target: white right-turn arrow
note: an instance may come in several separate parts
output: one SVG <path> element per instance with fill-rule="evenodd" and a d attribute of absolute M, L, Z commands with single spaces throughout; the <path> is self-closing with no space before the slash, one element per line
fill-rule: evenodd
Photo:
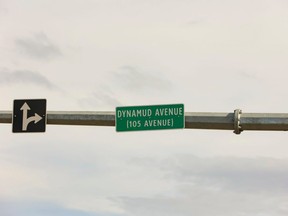
<path fill-rule="evenodd" d="M 22 131 L 26 131 L 28 126 L 30 122 L 34 121 L 34 125 L 35 124 L 41 120 L 43 118 L 36 113 L 35 114 L 35 115 L 28 118 L 27 119 L 28 111 L 29 109 L 30 111 L 30 108 L 26 102 L 25 102 L 21 108 L 20 110 L 24 111 L 23 112 Z"/>

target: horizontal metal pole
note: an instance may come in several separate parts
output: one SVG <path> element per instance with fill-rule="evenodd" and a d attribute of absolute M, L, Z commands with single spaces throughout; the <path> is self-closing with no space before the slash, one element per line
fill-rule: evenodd
<path fill-rule="evenodd" d="M 47 124 L 64 125 L 84 125 L 105 126 L 115 126 L 115 112 L 67 112 L 64 111 L 60 112 L 48 112 L 47 115 Z"/>
<path fill-rule="evenodd" d="M 12 123 L 12 112 L 8 111 L 0 111 L 0 123 Z"/>
<path fill-rule="evenodd" d="M 74 111 L 49 111 L 51 112 L 47 112 L 47 124 L 60 125 L 84 125 L 105 126 L 115 126 L 115 112 L 86 112 L 80 111 L 82 112 Z M 0 123 L 12 123 L 12 112 L 10 111 L 0 111 Z"/>
<path fill-rule="evenodd" d="M 241 113 L 240 123 L 241 130 L 261 130 L 288 131 L 288 113 Z M 204 129 L 215 129 L 230 130 L 234 130 L 234 113 L 197 113 L 189 112 L 185 114 L 185 128 Z"/>
<path fill-rule="evenodd" d="M 115 112 L 88 112 L 80 111 L 82 112 L 73 111 L 69 112 L 65 111 L 52 111 L 47 113 L 47 124 L 58 125 L 83 125 L 106 126 L 115 126 Z M 191 112 L 185 112 L 185 128 L 189 129 L 208 129 L 231 130 L 235 130 L 235 113 L 225 113 Z M 241 118 L 239 118 L 239 125 L 241 128 L 241 130 L 261 130 L 284 131 L 288 130 L 288 113 L 241 113 Z M 0 123 L 12 123 L 12 111 L 0 111 Z"/>

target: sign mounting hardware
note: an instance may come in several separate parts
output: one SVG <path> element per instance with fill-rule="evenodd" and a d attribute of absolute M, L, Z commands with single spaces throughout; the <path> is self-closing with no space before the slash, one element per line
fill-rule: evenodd
<path fill-rule="evenodd" d="M 47 121 L 46 106 L 47 102 L 46 99 L 24 99 L 22 100 L 14 100 L 13 109 L 13 120 L 12 129 L 13 133 L 38 132 L 45 132 L 46 128 L 46 119 Z"/>

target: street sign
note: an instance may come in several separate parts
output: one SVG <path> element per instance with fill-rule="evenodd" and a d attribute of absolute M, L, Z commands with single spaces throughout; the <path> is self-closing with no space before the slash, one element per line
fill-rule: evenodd
<path fill-rule="evenodd" d="M 185 124 L 184 115 L 184 104 L 173 104 L 169 105 L 160 105 L 142 106 L 138 106 L 116 107 L 116 132 L 127 131 L 152 130 L 173 129 L 184 128 Z"/>
<path fill-rule="evenodd" d="M 12 130 L 14 133 L 25 132 L 45 132 L 46 128 L 46 99 L 26 99 L 22 100 L 14 100 L 13 111 L 13 117 Z"/>

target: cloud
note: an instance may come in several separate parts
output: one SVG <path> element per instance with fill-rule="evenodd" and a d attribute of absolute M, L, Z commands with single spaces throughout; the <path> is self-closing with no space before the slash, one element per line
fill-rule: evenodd
<path fill-rule="evenodd" d="M 37 85 L 50 89 L 57 87 L 52 83 L 44 76 L 39 73 L 33 71 L 25 70 L 19 70 L 11 71 L 4 69 L 0 70 L 0 85 L 3 84 L 13 84 L 22 83 L 33 84 Z"/>
<path fill-rule="evenodd" d="M 227 157 L 201 158 L 190 155 L 181 155 L 162 160 L 156 160 L 152 158 L 139 158 L 133 159 L 134 165 L 148 167 L 152 168 L 157 167 L 163 172 L 164 170 L 163 180 L 167 182 L 171 181 L 175 183 L 174 191 L 166 194 L 160 194 L 155 196 L 137 197 L 119 197 L 117 201 L 129 215 L 133 215 L 142 216 L 146 215 L 155 216 L 159 215 L 174 216 L 178 215 L 185 216 L 195 215 L 202 216 L 210 216 L 208 215 L 223 216 L 235 215 L 248 216 L 256 215 L 267 216 L 271 215 L 278 216 L 283 216 L 288 214 L 287 194 L 288 190 L 287 184 L 288 180 L 288 159 L 259 158 L 241 158 Z"/>
<path fill-rule="evenodd" d="M 142 197 L 135 198 L 131 197 L 124 197 L 119 200 L 122 204 L 127 213 L 126 216 L 156 216 L 160 215 L 171 216 L 189 216 L 193 215 L 202 216 L 208 216 L 212 215 L 217 216 L 229 216 L 233 215 L 246 216 L 284 216 L 288 214 L 286 197 L 281 199 L 277 199 L 269 197 L 263 197 L 257 194 L 249 196 L 246 196 L 242 194 L 216 192 L 204 190 L 190 190 L 190 196 L 170 197 L 166 197 L 160 196 L 152 198 Z"/>
<path fill-rule="evenodd" d="M 164 78 L 158 76 L 150 73 L 142 71 L 134 67 L 130 66 L 122 66 L 118 71 L 113 73 L 114 77 L 116 80 L 116 82 L 124 88 L 130 91 L 145 91 L 149 90 L 153 91 L 170 90 L 172 87 L 172 83 Z"/>
<path fill-rule="evenodd" d="M 38 59 L 50 59 L 56 57 L 63 55 L 62 54 L 59 48 L 49 40 L 49 38 L 43 33 L 37 33 L 39 34 L 35 34 L 32 38 L 27 38 L 19 39 L 15 40 L 16 47 L 20 50 L 20 52 L 28 56 Z"/>
<path fill-rule="evenodd" d="M 82 98 L 78 100 L 78 103 L 83 107 L 93 107 L 104 108 L 113 107 L 113 110 L 116 106 L 120 106 L 121 104 L 121 103 L 114 94 L 114 93 L 107 88 L 103 88 L 98 91 L 93 92 L 89 97 Z"/>
<path fill-rule="evenodd" d="M 161 163 L 157 165 L 167 172 L 167 178 L 171 178 L 182 184 L 192 184 L 204 187 L 212 187 L 224 190 L 247 193 L 263 193 L 267 194 L 271 193 L 288 194 L 288 172 L 287 174 L 288 166 L 288 160 L 283 159 L 263 158 L 257 158 L 253 159 L 247 158 L 223 157 L 207 158 L 200 158 L 189 155 L 180 155 L 182 156 L 172 158 L 161 162 Z"/>
<path fill-rule="evenodd" d="M 91 131 L 84 135 L 74 137 L 72 143 L 67 138 L 67 133 L 58 133 L 56 142 L 45 140 L 49 145 L 36 146 L 42 141 L 38 139 L 30 142 L 25 146 L 21 145 L 24 140 L 19 141 L 19 146 L 15 146 L 8 151 L 3 152 L 2 163 L 5 169 L 5 159 L 13 160 L 16 165 L 14 171 L 10 165 L 6 167 L 7 172 L 3 175 L 2 184 L 7 186 L 2 189 L 2 194 L 11 195 L 11 191 L 17 198 L 26 197 L 51 198 L 74 208 L 97 212 L 98 210 L 92 208 L 100 208 L 100 211 L 113 212 L 127 216 L 156 216 L 160 215 L 171 216 L 186 216 L 190 215 L 205 216 L 226 216 L 230 215 L 249 216 L 255 215 L 262 216 L 283 216 L 288 214 L 287 176 L 286 171 L 288 170 L 287 159 L 260 158 L 210 157 L 203 158 L 190 155 L 179 155 L 164 159 L 154 158 L 141 158 L 135 157 L 128 161 L 131 155 L 123 155 L 123 146 L 119 149 L 114 145 L 102 145 L 101 141 L 107 138 L 107 134 L 100 132 L 92 143 L 82 139 L 89 136 L 95 129 L 91 127 Z M 98 198 L 110 200 L 106 207 Z M 73 133 L 69 130 L 69 134 L 78 133 L 80 128 L 75 128 Z M 55 130 L 52 134 L 59 132 L 59 128 Z M 44 187 L 38 184 L 44 181 Z M 24 168 L 29 166 L 30 172 Z M 133 151 L 133 155 L 138 153 Z M 117 156 L 118 152 L 121 156 Z"/>
<path fill-rule="evenodd" d="M 288 194 L 288 189 L 287 185 L 288 179 L 288 160 L 267 158 L 255 158 L 257 159 L 227 157 L 205 158 L 199 158 L 191 156 L 181 156 L 167 161 L 161 166 L 169 173 L 168 176 L 182 183 L 192 183 L 201 186 L 209 187 L 212 186 L 221 190 L 232 191 L 239 193 L 254 193 L 277 194 Z"/>
<path fill-rule="evenodd" d="M 1 215 L 25 216 L 39 216 L 37 215 L 48 216 L 52 215 L 55 216 L 121 216 L 117 214 L 114 214 L 97 212 L 97 213 L 88 212 L 74 209 L 67 208 L 63 206 L 60 205 L 47 202 L 43 202 L 39 201 L 35 202 L 31 201 L 0 201 L 0 209 Z"/>
<path fill-rule="evenodd" d="M 203 19 L 193 19 L 185 23 L 189 26 L 191 26 L 203 23 L 204 22 L 206 21 Z"/>
<path fill-rule="evenodd" d="M 2 15 L 7 13 L 7 9 L 1 1 L 0 3 L 0 16 L 4 16 Z"/>

